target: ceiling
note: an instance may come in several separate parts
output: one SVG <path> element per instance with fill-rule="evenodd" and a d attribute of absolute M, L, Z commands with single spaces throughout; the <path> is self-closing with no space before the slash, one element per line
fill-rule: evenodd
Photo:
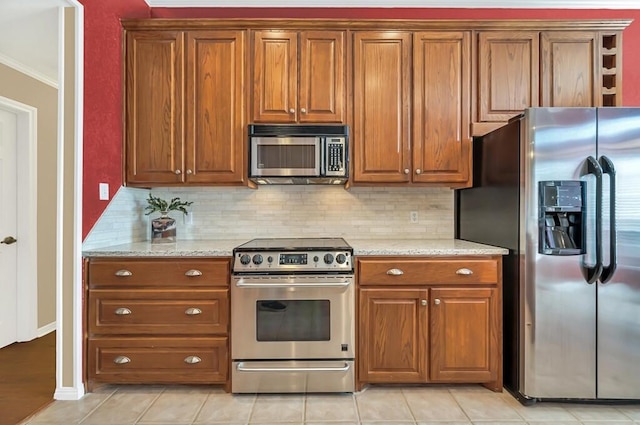
<path fill-rule="evenodd" d="M 59 8 L 78 5 L 77 0 L 0 0 L 0 62 L 10 66 L 56 87 L 58 79 L 58 32 Z M 588 9 L 595 8 L 618 9 L 640 9 L 640 0 L 564 0 L 560 2 L 556 0 L 532 0 L 514 5 L 513 0 L 307 0 L 295 4 L 295 7 L 429 7 L 517 8 L 573 8 Z M 291 6 L 291 0 L 144 0 L 152 7 L 284 7 Z"/>

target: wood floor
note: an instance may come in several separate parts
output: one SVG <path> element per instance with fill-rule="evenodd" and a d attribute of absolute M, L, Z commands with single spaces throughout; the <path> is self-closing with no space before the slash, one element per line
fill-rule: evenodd
<path fill-rule="evenodd" d="M 52 402 L 55 389 L 55 331 L 29 342 L 12 344 L 0 350 L 0 425 L 16 425 Z"/>

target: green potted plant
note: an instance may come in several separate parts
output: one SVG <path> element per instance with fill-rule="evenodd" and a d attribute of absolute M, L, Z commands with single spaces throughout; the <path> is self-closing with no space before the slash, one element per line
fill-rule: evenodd
<path fill-rule="evenodd" d="M 147 201 L 148 205 L 145 209 L 145 215 L 149 215 L 155 212 L 160 212 L 160 217 L 151 220 L 151 243 L 170 243 L 176 241 L 176 220 L 168 216 L 169 211 L 180 211 L 185 215 L 189 214 L 186 208 L 194 202 L 185 201 L 181 201 L 179 197 L 172 198 L 170 201 L 152 195 L 150 192 Z"/>

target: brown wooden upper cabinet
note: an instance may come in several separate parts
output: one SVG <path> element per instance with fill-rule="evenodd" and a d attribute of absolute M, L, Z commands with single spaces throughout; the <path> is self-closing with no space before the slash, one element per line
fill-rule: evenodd
<path fill-rule="evenodd" d="M 344 123 L 346 119 L 345 32 L 326 30 L 289 31 L 262 30 L 253 32 L 253 111 L 252 122 L 273 123 Z"/>
<path fill-rule="evenodd" d="M 599 58 L 599 36 L 598 32 L 568 31 L 550 31 L 541 33 L 541 98 L 541 106 L 570 106 L 581 107 L 602 106 L 602 98 L 600 94 L 602 75 Z"/>
<path fill-rule="evenodd" d="M 244 165 L 244 119 L 245 31 L 223 30 L 197 31 L 130 31 L 126 33 L 125 64 L 125 118 L 124 163 L 125 185 L 146 187 L 157 186 L 224 184 L 242 184 L 246 181 Z"/>
<path fill-rule="evenodd" d="M 539 33 L 535 31 L 488 31 L 478 33 L 478 121 L 505 121 L 529 107 L 538 106 L 539 90 Z"/>
<path fill-rule="evenodd" d="M 354 183 L 427 183 L 440 185 L 463 186 L 469 181 L 470 143 L 471 32 L 445 31 L 415 32 L 398 32 L 376 31 L 372 32 L 358 32 L 354 34 L 354 122 L 353 129 L 354 151 Z"/>
<path fill-rule="evenodd" d="M 539 106 L 568 107 L 616 106 L 621 105 L 620 84 L 615 77 L 619 73 L 621 56 L 617 48 L 621 40 L 621 32 L 560 30 L 556 31 L 519 31 L 481 31 L 477 33 L 478 49 L 478 83 L 477 122 L 503 122 L 520 113 L 526 108 Z"/>

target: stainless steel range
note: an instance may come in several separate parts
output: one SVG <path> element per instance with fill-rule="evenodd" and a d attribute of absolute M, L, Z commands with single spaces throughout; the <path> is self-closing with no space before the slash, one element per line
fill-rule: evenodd
<path fill-rule="evenodd" d="M 355 284 L 352 248 L 341 238 L 277 238 L 273 239 L 255 239 L 235 248 L 231 292 L 231 315 L 232 393 L 332 392 L 353 392 L 355 387 L 354 372 L 355 330 L 354 316 L 355 308 Z"/>

